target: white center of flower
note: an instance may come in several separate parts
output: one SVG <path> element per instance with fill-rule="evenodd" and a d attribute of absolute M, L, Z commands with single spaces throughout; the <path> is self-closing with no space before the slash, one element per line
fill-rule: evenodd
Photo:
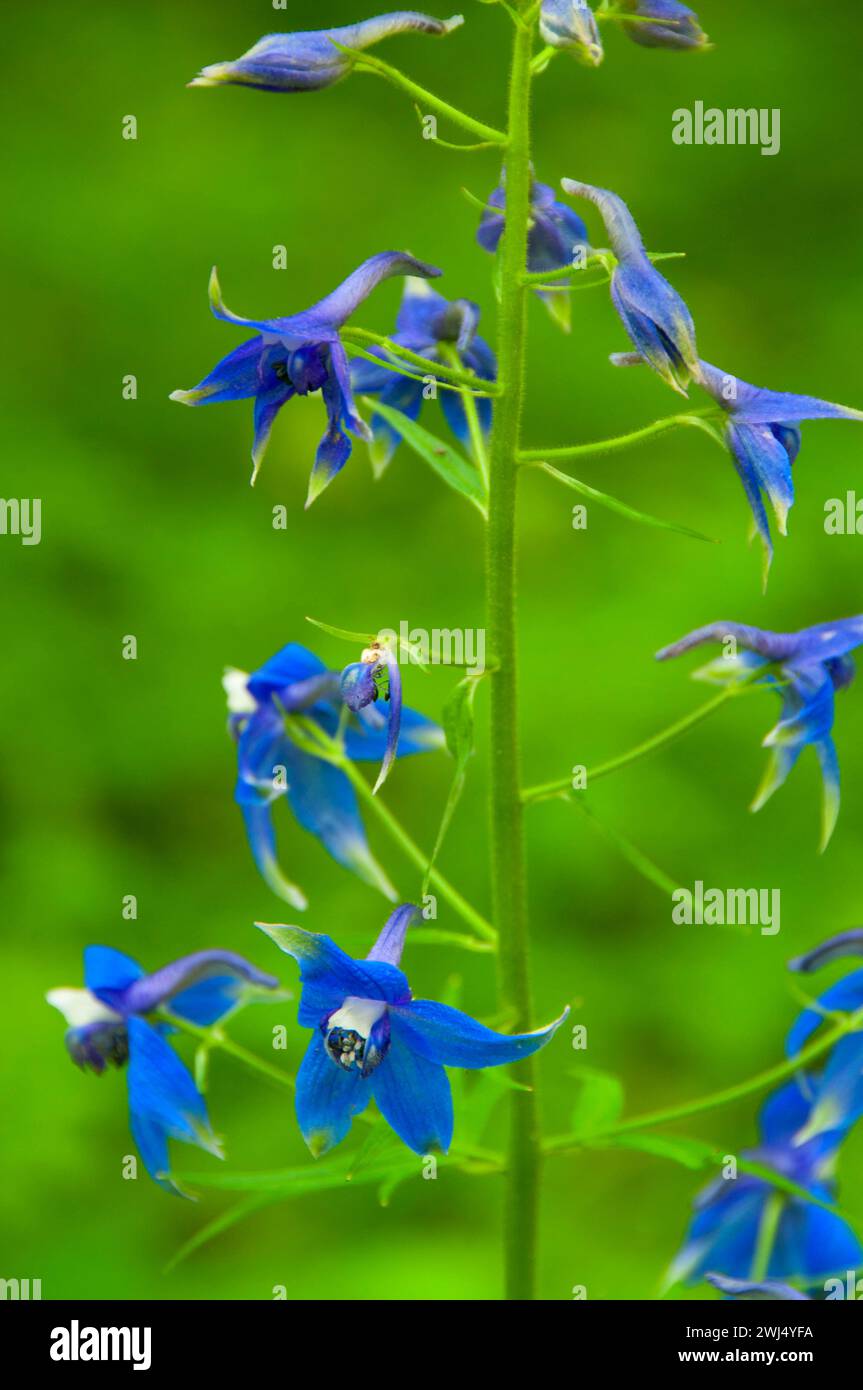
<path fill-rule="evenodd" d="M 347 1069 L 354 1067 L 363 1068 L 367 1042 L 374 1026 L 386 1011 L 386 1004 L 382 1001 L 349 996 L 339 1008 L 327 1020 L 325 1043 L 330 1057 L 338 1065 Z"/>
<path fill-rule="evenodd" d="M 122 1021 L 122 1016 L 102 1003 L 91 991 L 81 988 L 64 987 L 50 990 L 45 996 L 48 1003 L 62 1013 L 68 1025 L 73 1028 L 84 1027 L 97 1022 L 114 1023 Z"/>
<path fill-rule="evenodd" d="M 229 713 L 234 714 L 254 713 L 258 707 L 254 698 L 247 689 L 248 673 L 237 668 L 229 667 L 225 669 L 222 681 L 223 687 L 226 693 Z"/>

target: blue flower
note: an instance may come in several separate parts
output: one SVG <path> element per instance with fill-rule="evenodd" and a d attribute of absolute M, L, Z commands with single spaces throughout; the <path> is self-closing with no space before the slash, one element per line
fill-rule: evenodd
<path fill-rule="evenodd" d="M 803 1198 L 788 1195 L 765 1180 L 742 1171 L 736 1178 L 717 1178 L 695 1199 L 695 1213 L 683 1246 L 671 1268 L 668 1281 L 692 1283 L 719 1269 L 727 1278 L 749 1281 L 766 1206 L 774 1192 L 784 1200 L 765 1277 L 771 1281 L 799 1280 L 805 1286 L 857 1266 L 863 1255 L 863 1249 L 850 1227 L 836 1214 Z M 761 1145 L 741 1156 L 768 1168 L 806 1190 L 819 1202 L 835 1203 L 833 1173 L 838 1149 L 847 1131 L 847 1125 L 804 1142 L 798 1140 L 811 1114 L 811 1102 L 793 1081 L 767 1099 L 760 1116 Z"/>
<path fill-rule="evenodd" d="M 254 398 L 253 485 L 256 479 L 276 415 L 291 397 L 321 391 L 328 415 L 328 428 L 319 445 L 310 480 L 306 507 L 326 488 L 350 457 L 352 446 L 346 430 L 369 441 L 370 431 L 358 414 L 352 393 L 349 364 L 338 333 L 358 307 L 383 280 L 400 274 L 435 278 L 442 273 L 406 254 L 386 251 L 367 260 L 327 297 L 310 308 L 292 316 L 254 321 L 236 316 L 223 305 L 215 268 L 209 286 L 211 308 L 216 318 L 259 330 L 259 334 L 232 351 L 194 389 L 173 391 L 170 398 L 191 406 Z"/>
<path fill-rule="evenodd" d="M 813 1137 L 833 1129 L 840 1123 L 854 1123 L 863 1116 L 863 1032 L 855 1032 L 840 1040 L 832 1049 L 826 1065 L 817 1083 L 817 1098 L 803 1138 Z M 863 969 L 857 969 L 829 988 L 798 1017 L 786 1041 L 787 1056 L 794 1058 L 807 1046 L 815 1033 L 835 1015 L 842 1013 L 855 1014 L 863 1010 Z M 863 956 L 863 929 L 852 929 L 836 936 L 804 955 L 789 962 L 789 970 L 808 975 L 835 961 L 851 956 Z"/>
<path fill-rule="evenodd" d="M 753 1282 L 748 1280 L 732 1279 L 714 1272 L 707 1272 L 704 1278 L 728 1298 L 744 1301 L 811 1301 L 810 1295 L 805 1294 L 788 1285 L 773 1281 Z"/>
<path fill-rule="evenodd" d="M 696 13 L 677 0 L 618 0 L 619 8 L 638 17 L 635 21 L 623 22 L 624 31 L 631 39 L 643 46 L 679 50 L 702 49 L 710 46 L 708 38 L 701 28 Z"/>
<path fill-rule="evenodd" d="M 274 990 L 279 982 L 231 951 L 205 950 L 181 958 L 149 975 L 134 960 L 113 948 L 92 945 L 84 951 L 84 988 L 55 988 L 45 998 L 64 1015 L 69 1026 L 65 1036 L 68 1051 L 77 1065 L 101 1074 L 108 1063 L 117 1067 L 128 1063 L 127 1075 L 131 1132 L 148 1173 L 165 1191 L 186 1196 L 170 1173 L 169 1138 L 195 1144 L 221 1158 L 220 1145 L 212 1130 L 204 1101 L 186 1067 L 181 1063 L 166 1040 L 166 1025 L 149 1022 L 147 1016 L 162 1008 L 203 1028 L 215 1023 L 253 994 L 254 988 Z"/>
<path fill-rule="evenodd" d="M 394 910 L 365 960 L 349 958 L 328 936 L 310 933 L 294 926 L 256 924 L 299 963 L 302 988 L 298 1016 L 299 1025 L 315 1030 L 296 1079 L 296 1110 L 299 1127 L 314 1157 L 320 1156 L 347 1136 L 353 1119 L 374 1098 L 384 1118 L 408 1147 L 421 1155 L 436 1147 L 447 1152 L 453 1133 L 452 1097 L 444 1066 L 482 1068 L 514 1062 L 532 1054 L 548 1042 L 568 1012 L 544 1029 L 521 1035 L 498 1034 L 453 1007 L 413 998 L 406 977 L 399 968 L 406 933 L 418 910 L 408 904 Z"/>
<path fill-rule="evenodd" d="M 208 66 L 188 85 L 192 87 L 209 87 L 231 84 L 243 85 L 271 92 L 299 92 L 317 90 L 336 84 L 350 72 L 356 60 L 350 55 L 339 51 L 336 44 L 355 50 L 364 50 L 391 36 L 409 32 L 420 32 L 439 36 L 446 35 L 464 22 L 461 16 L 440 20 L 415 12 L 398 11 L 347 26 L 318 31 L 268 34 L 237 60 Z"/>
<path fill-rule="evenodd" d="M 397 893 L 369 850 L 354 790 L 344 770 L 300 746 L 288 732 L 287 718 L 297 716 L 332 739 L 340 733 L 345 754 L 353 761 L 383 761 L 386 771 L 394 755 L 394 733 L 400 756 L 444 747 L 443 732 L 436 724 L 398 702 L 389 701 L 387 715 L 373 702 L 358 707 L 352 718 L 338 672 L 329 670 L 306 647 L 289 643 L 251 676 L 232 668 L 224 675 L 232 732 L 237 743 L 239 775 L 234 796 L 242 810 L 252 851 L 259 870 L 273 892 L 302 911 L 308 904 L 301 890 L 284 876 L 277 860 L 271 805 L 284 796 L 299 824 L 318 838 L 333 858 L 394 901 Z"/>
<path fill-rule="evenodd" d="M 541 37 L 547 45 L 569 51 L 580 61 L 586 65 L 596 67 L 603 61 L 604 53 L 596 19 L 587 0 L 542 0 L 539 25 Z"/>
<path fill-rule="evenodd" d="M 569 195 L 588 199 L 599 208 L 617 263 L 611 277 L 611 299 L 637 352 L 674 390 L 685 396 L 688 383 L 698 372 L 699 363 L 693 321 L 685 302 L 649 260 L 636 224 L 626 204 L 617 194 L 576 181 L 564 178 L 561 185 Z"/>
<path fill-rule="evenodd" d="M 577 268 L 585 264 L 591 251 L 587 229 L 583 221 L 571 208 L 555 199 L 554 189 L 534 181 L 531 188 L 530 219 L 528 238 L 527 269 L 531 272 L 550 272 L 570 266 Z M 505 227 L 506 192 L 504 170 L 501 183 L 490 196 L 476 235 L 479 245 L 492 255 L 497 252 Z M 567 333 L 570 329 L 571 301 L 568 291 L 536 291 L 554 319 Z"/>
<path fill-rule="evenodd" d="M 440 360 L 440 346 L 453 346 L 463 366 L 491 383 L 496 379 L 496 359 L 490 347 L 476 332 L 480 315 L 478 306 L 467 300 L 448 301 L 429 287 L 424 279 L 408 277 L 392 340 L 397 344 L 434 360 Z M 380 364 L 357 358 L 351 362 L 352 387 L 357 394 L 379 396 L 382 404 L 402 412 L 412 420 L 418 419 L 428 390 L 425 382 L 388 369 L 388 354 L 375 348 L 372 352 Z M 375 471 L 378 476 L 390 461 L 402 438 L 398 430 L 379 414 L 372 417 L 370 450 Z M 439 393 L 440 404 L 448 426 L 461 443 L 469 440 L 469 429 L 460 393 L 444 386 Z M 488 397 L 476 397 L 476 407 L 482 428 L 487 434 L 491 427 L 492 407 Z"/>
<path fill-rule="evenodd" d="M 824 851 L 835 828 L 840 802 L 839 764 L 831 733 L 834 720 L 834 693 L 852 683 L 856 669 L 848 653 L 863 642 L 863 615 L 783 634 L 735 623 L 717 622 L 696 630 L 657 653 L 657 660 L 670 659 L 712 640 L 733 645 L 733 655 L 721 657 L 695 673 L 696 678 L 721 683 L 743 679 L 767 680 L 783 701 L 780 720 L 763 741 L 770 754 L 765 776 L 751 809 L 757 812 L 784 782 L 807 744 L 815 747 L 821 766 L 824 790 L 821 847 Z"/>
<path fill-rule="evenodd" d="M 787 535 L 787 515 L 794 501 L 792 470 L 801 446 L 800 421 L 833 418 L 863 420 L 863 412 L 816 398 L 758 388 L 725 373 L 708 363 L 700 362 L 699 382 L 727 414 L 726 440 L 754 516 L 755 524 L 765 550 L 765 561 L 768 568 L 772 557 L 772 545 L 769 524 L 762 494 L 766 494 L 774 510 L 780 534 Z"/>

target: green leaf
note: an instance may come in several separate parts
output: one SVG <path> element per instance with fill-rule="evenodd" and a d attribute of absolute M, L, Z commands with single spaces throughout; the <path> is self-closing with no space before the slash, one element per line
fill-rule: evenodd
<path fill-rule="evenodd" d="M 626 518 L 654 528 L 672 531 L 711 544 L 716 544 L 715 539 L 682 524 L 666 521 L 638 511 L 610 495 L 601 492 L 562 472 L 546 462 L 539 462 L 535 466 L 577 493 Z"/>
<path fill-rule="evenodd" d="M 359 633 L 334 626 L 323 621 L 307 615 L 305 620 L 330 635 L 350 643 L 355 646 L 366 647 L 376 640 L 376 634 L 364 633 Z"/>
<path fill-rule="evenodd" d="M 612 1137 L 607 1141 L 597 1141 L 604 1146 L 632 1149 L 676 1162 L 691 1170 L 699 1170 L 714 1164 L 717 1156 L 713 1145 L 694 1138 L 634 1132 Z"/>
<path fill-rule="evenodd" d="M 376 400 L 372 403 L 374 411 L 398 431 L 407 445 L 422 459 L 454 490 L 462 495 L 485 516 L 487 512 L 487 500 L 478 470 L 452 447 L 401 412 Z"/>
<path fill-rule="evenodd" d="M 622 1082 L 613 1075 L 590 1069 L 579 1070 L 578 1077 L 582 1088 L 572 1115 L 573 1140 L 587 1140 L 594 1133 L 614 1124 L 622 1113 L 624 1105 L 624 1092 Z"/>

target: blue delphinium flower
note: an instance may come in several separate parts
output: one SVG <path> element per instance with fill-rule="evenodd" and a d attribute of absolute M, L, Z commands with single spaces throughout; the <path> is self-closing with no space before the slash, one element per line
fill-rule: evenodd
<path fill-rule="evenodd" d="M 492 382 L 496 379 L 496 359 L 490 347 L 477 333 L 480 312 L 478 306 L 467 300 L 448 301 L 430 288 L 424 279 L 408 277 L 392 340 L 396 343 L 433 360 L 440 360 L 441 346 L 454 347 L 463 366 L 485 380 Z M 401 412 L 414 421 L 419 417 L 427 391 L 426 382 L 389 369 L 386 351 L 371 349 L 380 364 L 356 357 L 351 363 L 352 386 L 356 394 L 378 396 L 383 404 Z M 372 417 L 370 450 L 375 473 L 380 476 L 403 438 L 397 429 L 378 413 Z M 469 439 L 469 429 L 460 393 L 442 386 L 437 393 L 446 422 L 458 440 L 463 443 Z M 481 427 L 487 434 L 491 427 L 492 407 L 489 397 L 476 397 L 476 407 Z"/>
<path fill-rule="evenodd" d="M 392 744 L 392 701 L 385 715 L 374 701 L 352 713 L 342 690 L 340 673 L 329 669 L 308 649 L 293 643 L 283 648 L 251 676 L 232 668 L 225 675 L 231 730 L 237 743 L 238 775 L 235 797 L 242 809 L 251 848 L 259 871 L 273 891 L 301 911 L 308 904 L 301 890 L 284 876 L 277 860 L 272 815 L 273 802 L 284 796 L 299 824 L 318 838 L 333 858 L 394 901 L 397 893 L 369 850 L 354 790 L 344 770 L 296 744 L 287 731 L 286 718 L 297 714 L 332 738 L 340 732 L 345 753 L 352 761 L 384 761 Z M 402 756 L 444 747 L 444 734 L 436 724 L 398 702 L 398 755 Z"/>
<path fill-rule="evenodd" d="M 832 1129 L 842 1120 L 854 1122 L 863 1116 L 863 1032 L 854 1032 L 837 1042 L 816 1085 L 817 1099 L 802 1138 L 810 1138 Z M 813 1004 L 805 1009 L 796 1021 L 786 1041 L 787 1056 L 794 1058 L 805 1048 L 822 1025 L 830 1026 L 831 1016 L 842 1013 L 855 1014 L 863 1010 L 863 969 L 857 969 L 826 990 Z M 863 929 L 852 929 L 834 937 L 808 953 L 789 962 L 789 969 L 797 973 L 810 974 L 835 961 L 852 956 L 863 956 Z"/>
<path fill-rule="evenodd" d="M 714 1272 L 707 1272 L 704 1278 L 728 1298 L 743 1301 L 812 1301 L 810 1296 L 795 1289 L 789 1285 L 771 1281 L 754 1282 L 748 1280 L 732 1279 Z"/>
<path fill-rule="evenodd" d="M 71 1057 L 81 1067 L 101 1074 L 108 1063 L 117 1067 L 127 1064 L 130 1129 L 148 1173 L 166 1191 L 185 1196 L 170 1173 L 168 1139 L 194 1143 L 221 1158 L 219 1143 L 212 1130 L 204 1101 L 191 1075 L 165 1040 L 166 1025 L 150 1022 L 147 1017 L 162 1008 L 203 1028 L 215 1023 L 259 989 L 276 990 L 279 982 L 231 951 L 205 950 L 179 959 L 149 975 L 129 956 L 106 946 L 90 946 L 84 951 L 84 988 L 61 988 L 50 991 L 46 998 L 67 1020 L 66 1044 Z"/>
<path fill-rule="evenodd" d="M 596 67 L 603 61 L 604 51 L 596 19 L 587 0 L 542 0 L 539 25 L 541 37 L 547 45 L 569 51 L 580 61 L 586 65 Z"/>
<path fill-rule="evenodd" d="M 300 92 L 318 90 L 335 84 L 350 72 L 356 60 L 350 55 L 340 51 L 336 44 L 355 50 L 364 50 L 389 37 L 408 32 L 418 32 L 439 36 L 446 35 L 464 22 L 461 15 L 442 21 L 414 11 L 397 11 L 351 25 L 318 31 L 268 34 L 237 60 L 209 65 L 188 85 L 192 87 L 210 87 L 228 84 L 244 85 L 270 92 Z"/>
<path fill-rule="evenodd" d="M 549 186 L 533 181 L 531 189 L 530 218 L 528 237 L 527 268 L 530 272 L 551 272 L 571 266 L 577 269 L 585 265 L 591 249 L 587 229 L 582 219 L 568 206 L 556 200 L 554 190 Z M 506 192 L 504 171 L 500 184 L 489 197 L 476 234 L 479 245 L 490 254 L 496 254 L 505 229 Z M 566 332 L 570 331 L 571 299 L 566 291 L 535 291 L 560 327 Z"/>
<path fill-rule="evenodd" d="M 358 307 L 382 281 L 397 274 L 436 278 L 441 272 L 401 252 L 383 252 L 367 260 L 329 295 L 309 309 L 291 316 L 264 320 L 248 320 L 235 315 L 223 305 L 215 268 L 210 279 L 210 304 L 216 318 L 257 330 L 259 334 L 232 351 L 194 389 L 173 391 L 171 399 L 192 406 L 255 398 L 252 484 L 256 479 L 276 415 L 291 397 L 321 391 L 328 415 L 328 428 L 319 446 L 310 479 L 306 507 L 325 489 L 351 456 L 352 443 L 345 430 L 370 441 L 371 433 L 357 411 L 351 386 L 349 363 L 338 333 Z"/>
<path fill-rule="evenodd" d="M 699 382 L 727 414 L 726 440 L 754 516 L 755 525 L 765 550 L 765 563 L 768 568 L 772 557 L 772 544 L 769 524 L 762 494 L 766 494 L 774 510 L 780 534 L 787 535 L 787 514 L 794 501 L 792 470 L 801 446 L 800 421 L 834 418 L 863 420 L 863 412 L 816 398 L 758 388 L 726 373 L 706 362 L 700 362 L 697 375 Z"/>
<path fill-rule="evenodd" d="M 382 787 L 398 754 L 402 714 L 402 682 L 397 653 L 389 643 L 376 643 L 363 652 L 360 662 L 350 664 L 341 672 L 340 681 L 341 696 L 351 713 L 358 715 L 378 701 L 384 702 L 388 707 L 386 744 L 379 774 L 374 787 L 375 793 Z"/>
<path fill-rule="evenodd" d="M 617 262 L 611 280 L 612 301 L 637 352 L 674 390 L 685 396 L 690 379 L 697 375 L 699 362 L 693 320 L 685 302 L 649 260 L 636 224 L 627 206 L 619 196 L 609 191 L 564 178 L 561 185 L 570 196 L 587 198 L 599 208 Z"/>
<path fill-rule="evenodd" d="M 758 811 L 786 779 L 806 745 L 814 746 L 820 762 L 824 787 L 821 850 L 825 849 L 835 828 L 840 802 L 839 764 L 832 736 L 835 692 L 848 686 L 854 678 L 855 664 L 849 653 L 863 642 L 863 615 L 784 634 L 730 622 L 717 622 L 698 629 L 657 653 L 657 660 L 667 660 L 708 642 L 735 642 L 734 656 L 722 656 L 695 673 L 696 678 L 721 683 L 745 679 L 760 679 L 755 673 L 764 669 L 764 678 L 778 693 L 783 703 L 780 720 L 763 741 L 770 754 L 766 773 L 751 810 Z"/>
<path fill-rule="evenodd" d="M 638 18 L 630 22 L 623 21 L 624 32 L 633 40 L 643 46 L 680 50 L 703 49 L 710 46 L 708 38 L 701 28 L 696 13 L 677 0 L 618 0 L 618 7 Z"/>
<path fill-rule="evenodd" d="M 857 1266 L 863 1256 L 863 1249 L 850 1227 L 833 1212 L 799 1197 L 788 1195 L 765 1180 L 742 1171 L 736 1178 L 717 1178 L 695 1200 L 695 1213 L 684 1243 L 669 1272 L 669 1282 L 695 1283 L 710 1271 L 721 1270 L 727 1279 L 750 1280 L 765 1208 L 774 1193 L 784 1199 L 765 1277 L 771 1281 L 797 1280 L 805 1286 Z M 847 1132 L 847 1121 L 834 1130 L 802 1143 L 796 1139 L 811 1115 L 811 1102 L 793 1081 L 769 1097 L 760 1114 L 760 1147 L 741 1156 L 763 1165 L 809 1192 L 818 1202 L 835 1203 L 834 1169 L 838 1149 Z"/>
<path fill-rule="evenodd" d="M 547 1027 L 528 1034 L 510 1035 L 495 1032 L 458 1010 L 432 1001 L 413 999 L 406 975 L 399 969 L 406 933 L 418 910 L 408 904 L 395 909 L 365 960 L 349 958 L 328 936 L 310 933 L 293 926 L 256 924 L 299 963 L 302 988 L 297 1021 L 314 1032 L 296 1081 L 296 1112 L 302 1134 L 316 1158 L 346 1137 L 353 1119 L 374 1098 L 384 1118 L 408 1147 L 421 1155 L 436 1147 L 447 1152 L 453 1133 L 452 1097 L 444 1066 L 482 1068 L 513 1062 L 530 1055 L 546 1044 L 569 1012 Z"/>

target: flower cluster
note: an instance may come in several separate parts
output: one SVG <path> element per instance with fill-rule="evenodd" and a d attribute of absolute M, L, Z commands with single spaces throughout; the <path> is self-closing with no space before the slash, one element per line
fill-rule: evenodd
<path fill-rule="evenodd" d="M 167 1009 L 172 1016 L 202 1027 L 213 1025 L 261 991 L 275 991 L 279 982 L 231 951 L 204 950 L 179 959 L 149 975 L 129 956 L 107 946 L 89 946 L 84 953 L 84 988 L 56 988 L 46 998 L 67 1020 L 66 1046 L 74 1062 L 101 1075 L 107 1065 L 127 1068 L 130 1128 L 148 1174 L 167 1191 L 186 1196 L 171 1174 L 168 1147 L 170 1138 L 194 1144 L 221 1158 L 221 1146 L 211 1127 L 203 1097 L 186 1067 L 182 1064 L 167 1041 L 171 1025 L 157 1020 L 159 1011 Z"/>
<path fill-rule="evenodd" d="M 402 708 L 398 668 L 380 648 L 373 663 L 362 662 L 363 675 L 373 682 L 381 661 L 389 672 L 389 699 L 379 703 L 367 684 L 329 669 L 307 648 L 291 642 L 251 675 L 231 667 L 223 677 L 229 708 L 229 725 L 237 747 L 238 774 L 235 797 L 243 812 L 248 838 L 258 869 L 272 890 L 300 911 L 308 905 L 300 888 L 284 876 L 277 858 L 271 806 L 284 798 L 299 824 L 318 839 L 335 860 L 394 901 L 397 892 L 370 852 L 351 779 L 328 751 L 335 742 L 348 762 L 381 762 L 384 777 L 394 758 L 441 748 L 445 737 L 436 724 L 409 708 Z"/>
<path fill-rule="evenodd" d="M 810 1296 L 784 1281 L 793 1281 L 804 1290 L 824 1290 L 824 1281 L 863 1263 L 863 1247 L 845 1220 L 835 1210 L 835 1170 L 840 1148 L 863 1113 L 863 1033 L 851 1031 L 832 1047 L 826 1066 L 816 1071 L 807 1066 L 802 1052 L 829 1017 L 840 1013 L 859 1016 L 863 1007 L 863 970 L 857 971 L 828 990 L 802 1013 L 789 1034 L 786 1047 L 790 1059 L 801 1059 L 797 1077 L 769 1097 L 760 1114 L 760 1147 L 740 1155 L 750 1165 L 765 1168 L 793 1187 L 778 1186 L 748 1170 L 739 1176 L 719 1178 L 696 1199 L 695 1214 L 683 1246 L 670 1271 L 670 1281 L 694 1282 L 705 1277 L 727 1296 L 754 1299 L 794 1299 Z M 841 934 L 788 965 L 791 970 L 806 974 L 849 955 L 863 955 L 863 931 L 855 930 Z M 762 1272 L 752 1276 L 769 1203 L 774 1205 L 771 1222 L 772 1238 Z"/>
<path fill-rule="evenodd" d="M 243 318 L 231 312 L 223 303 L 215 268 L 209 286 L 212 312 L 218 318 L 259 332 L 229 354 L 193 389 L 173 391 L 171 398 L 191 407 L 254 398 L 253 484 L 256 479 L 277 413 L 291 398 L 321 391 L 329 424 L 318 448 L 310 480 L 306 506 L 310 505 L 342 469 L 353 451 L 348 432 L 370 441 L 371 432 L 356 410 L 348 360 L 339 332 L 363 301 L 383 280 L 398 275 L 435 278 L 442 272 L 403 253 L 385 252 L 366 260 L 337 289 L 309 309 L 287 317 L 257 320 Z"/>
<path fill-rule="evenodd" d="M 409 903 L 394 910 L 365 960 L 356 960 L 345 954 L 330 938 L 291 926 L 257 924 L 299 965 L 302 987 L 298 1015 L 300 1025 L 314 1030 L 296 1081 L 296 1114 L 301 1131 L 314 1157 L 322 1155 L 346 1137 L 354 1117 L 362 1113 L 373 1098 L 388 1124 L 411 1150 L 423 1155 L 434 1149 L 449 1151 L 454 1125 L 451 1090 L 444 1067 L 483 1068 L 511 1063 L 530 1056 L 548 1043 L 569 1012 L 545 1028 L 526 1034 L 505 1034 L 493 1031 L 454 1007 L 414 998 L 400 964 L 407 932 L 418 911 Z"/>
<path fill-rule="evenodd" d="M 854 679 L 855 667 L 849 653 L 863 642 L 863 615 L 784 634 L 735 623 L 716 622 L 698 629 L 657 653 L 659 661 L 676 657 L 706 643 L 721 642 L 730 650 L 695 673 L 696 678 L 722 684 L 737 682 L 766 682 L 779 694 L 782 704 L 781 718 L 763 741 L 770 754 L 766 773 L 751 809 L 759 810 L 786 779 L 806 745 L 814 746 L 820 762 L 824 787 L 821 846 L 823 851 L 831 838 L 839 812 L 840 790 L 839 764 L 832 736 L 835 692 L 846 688 Z"/>

